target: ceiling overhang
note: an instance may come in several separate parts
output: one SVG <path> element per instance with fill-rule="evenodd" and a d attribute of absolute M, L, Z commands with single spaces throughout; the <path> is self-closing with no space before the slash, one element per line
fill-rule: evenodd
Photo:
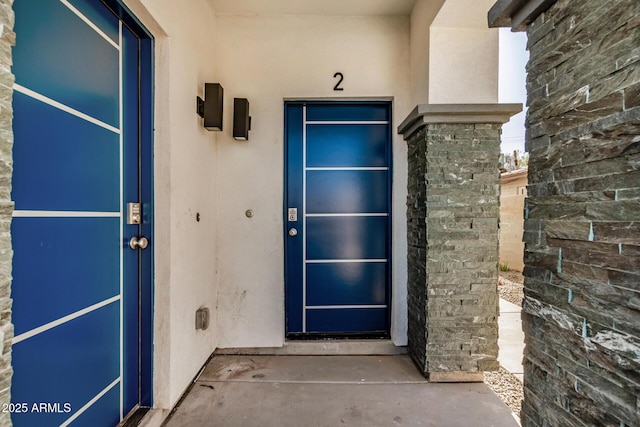
<path fill-rule="evenodd" d="M 240 15 L 309 15 L 332 16 L 409 16 L 417 0 L 209 0 L 217 14 Z"/>

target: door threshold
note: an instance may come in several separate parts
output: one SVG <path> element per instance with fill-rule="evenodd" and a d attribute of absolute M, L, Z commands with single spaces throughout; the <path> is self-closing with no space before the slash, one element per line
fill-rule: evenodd
<path fill-rule="evenodd" d="M 238 348 L 216 349 L 214 355 L 325 355 L 329 356 L 338 355 L 399 355 L 408 353 L 405 346 L 397 346 L 389 339 L 330 339 L 332 340 L 286 341 L 282 347 L 246 348 Z"/>

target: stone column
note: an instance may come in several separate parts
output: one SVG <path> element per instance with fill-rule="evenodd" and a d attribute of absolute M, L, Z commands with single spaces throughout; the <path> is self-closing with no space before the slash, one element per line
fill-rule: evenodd
<path fill-rule="evenodd" d="M 498 370 L 497 353 L 498 317 L 499 209 L 500 184 L 499 166 L 501 125 L 521 109 L 521 104 L 456 105 L 419 105 L 400 126 L 399 131 L 408 142 L 408 207 L 407 211 L 408 247 L 408 352 L 431 382 L 471 382 L 483 380 L 483 371 Z"/>

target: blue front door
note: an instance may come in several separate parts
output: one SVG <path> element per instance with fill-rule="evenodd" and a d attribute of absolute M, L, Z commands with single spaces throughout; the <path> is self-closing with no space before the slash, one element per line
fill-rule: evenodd
<path fill-rule="evenodd" d="M 377 102 L 312 103 L 290 102 L 285 104 L 286 173 L 285 216 L 286 280 L 286 331 L 289 338 L 323 336 L 388 336 L 390 299 L 391 161 L 390 133 L 391 108 L 389 103 Z"/>
<path fill-rule="evenodd" d="M 14 252 L 12 293 L 14 333 L 12 352 L 13 374 L 10 409 L 14 426 L 116 426 L 131 410 L 151 404 L 151 243 L 144 249 L 129 246 L 130 238 L 144 236 L 152 243 L 151 190 L 151 40 L 129 16 L 118 16 L 98 0 L 15 0 L 17 42 L 13 52 L 14 90 L 14 165 L 12 198 L 16 204 L 11 229 Z M 128 203 L 141 203 L 140 225 L 127 220 Z"/>

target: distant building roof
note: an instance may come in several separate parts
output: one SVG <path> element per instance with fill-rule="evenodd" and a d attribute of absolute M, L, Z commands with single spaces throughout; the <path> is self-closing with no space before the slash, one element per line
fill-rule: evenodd
<path fill-rule="evenodd" d="M 521 178 L 526 178 L 528 174 L 528 167 L 523 167 L 525 168 L 518 169 L 508 172 L 502 173 L 500 179 L 500 183 L 503 184 L 514 181 Z"/>

